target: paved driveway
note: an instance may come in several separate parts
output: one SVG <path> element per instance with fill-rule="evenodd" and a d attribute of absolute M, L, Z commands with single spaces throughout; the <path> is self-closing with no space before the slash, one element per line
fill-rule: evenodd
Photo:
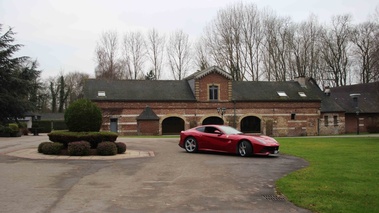
<path fill-rule="evenodd" d="M 275 195 L 274 181 L 290 172 L 304 167 L 308 164 L 300 159 L 285 155 L 275 158 L 260 157 L 244 158 L 232 155 L 225 155 L 210 153 L 188 154 L 177 145 L 179 139 L 158 139 L 122 138 L 118 140 L 126 143 L 129 149 L 155 152 L 155 157 L 134 158 L 114 160 L 36 160 L 13 157 L 5 154 L 13 151 L 33 147 L 37 148 L 39 143 L 47 140 L 47 136 L 24 136 L 20 138 L 0 138 L 0 198 L 1 212 L 131 212 L 308 212 Z"/>

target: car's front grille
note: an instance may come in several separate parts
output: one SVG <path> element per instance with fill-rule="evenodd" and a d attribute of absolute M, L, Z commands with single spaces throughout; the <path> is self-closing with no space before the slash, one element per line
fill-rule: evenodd
<path fill-rule="evenodd" d="M 264 153 L 268 152 L 274 154 L 275 152 L 275 151 L 279 150 L 279 146 L 274 146 L 272 147 L 265 147 L 259 152 Z"/>

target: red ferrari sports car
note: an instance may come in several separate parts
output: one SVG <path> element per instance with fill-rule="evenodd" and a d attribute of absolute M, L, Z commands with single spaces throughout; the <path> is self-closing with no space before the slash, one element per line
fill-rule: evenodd
<path fill-rule="evenodd" d="M 279 153 L 279 143 L 271 137 L 259 135 L 247 135 L 229 126 L 219 125 L 203 125 L 181 132 L 179 146 L 187 151 L 187 152 L 192 153 L 199 151 L 213 151 L 238 154 L 244 157 L 253 155 L 270 155 L 277 156 Z"/>

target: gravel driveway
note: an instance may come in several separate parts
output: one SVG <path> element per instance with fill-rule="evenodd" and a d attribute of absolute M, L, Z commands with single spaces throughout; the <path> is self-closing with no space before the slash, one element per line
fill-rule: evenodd
<path fill-rule="evenodd" d="M 287 212 L 310 212 L 295 206 L 284 198 L 275 194 L 275 180 L 295 170 L 305 167 L 308 163 L 301 159 L 284 155 L 277 157 L 259 157 L 243 158 L 238 156 L 209 153 L 188 154 L 178 146 L 178 139 L 163 139 L 119 138 L 118 142 L 125 142 L 129 149 L 154 152 L 154 157 L 132 158 L 113 160 L 34 160 L 9 156 L 7 153 L 33 147 L 37 148 L 38 144 L 43 141 L 48 141 L 46 136 L 24 136 L 20 138 L 0 138 L 0 198 L 1 212 L 113 212 Z"/>

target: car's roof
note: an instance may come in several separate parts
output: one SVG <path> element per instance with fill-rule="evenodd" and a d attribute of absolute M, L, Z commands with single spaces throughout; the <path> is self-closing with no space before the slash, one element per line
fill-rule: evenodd
<path fill-rule="evenodd" d="M 204 125 L 200 125 L 193 128 L 206 127 L 210 127 L 225 126 L 229 127 L 231 126 L 216 124 L 206 124 Z"/>

